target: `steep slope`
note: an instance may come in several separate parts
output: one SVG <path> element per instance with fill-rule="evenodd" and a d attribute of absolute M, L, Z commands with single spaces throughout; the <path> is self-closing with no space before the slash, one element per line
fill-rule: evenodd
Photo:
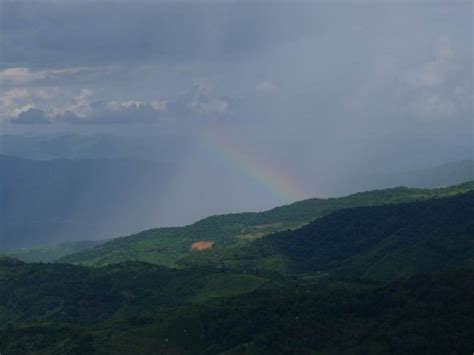
<path fill-rule="evenodd" d="M 189 258 L 182 261 L 186 266 L 195 266 L 199 265 L 240 270 L 292 273 L 323 272 L 349 277 L 383 280 L 412 275 L 419 272 L 428 272 L 460 267 L 474 267 L 474 192 L 471 191 L 457 196 L 406 203 L 381 206 L 363 207 L 342 210 L 315 221 L 297 230 L 277 233 L 243 247 L 230 250 L 217 250 Z"/>
<path fill-rule="evenodd" d="M 295 229 L 316 219 L 330 214 L 338 210 L 360 206 L 374 206 L 386 204 L 391 204 L 455 195 L 474 189 L 474 181 L 453 187 L 429 190 L 425 189 L 396 188 L 359 193 L 345 197 L 325 199 L 309 199 L 285 206 L 275 208 L 266 212 L 232 214 L 209 217 L 186 227 L 176 228 L 162 228 L 150 230 L 127 237 L 115 239 L 89 250 L 67 256 L 60 261 L 64 262 L 78 264 L 98 266 L 130 260 L 144 261 L 173 267 L 178 265 L 178 260 L 189 255 L 193 256 L 202 252 L 192 251 L 191 247 L 193 243 L 201 241 L 209 241 L 214 243 L 210 250 L 242 245 L 268 234 L 289 229 Z"/>

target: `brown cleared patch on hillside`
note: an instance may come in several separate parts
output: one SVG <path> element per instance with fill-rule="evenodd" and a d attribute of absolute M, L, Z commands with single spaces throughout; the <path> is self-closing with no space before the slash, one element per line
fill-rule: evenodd
<path fill-rule="evenodd" d="M 214 243 L 214 241 L 196 241 L 198 242 L 194 242 L 191 246 L 191 250 L 195 250 L 200 251 L 204 250 L 211 249 Z"/>

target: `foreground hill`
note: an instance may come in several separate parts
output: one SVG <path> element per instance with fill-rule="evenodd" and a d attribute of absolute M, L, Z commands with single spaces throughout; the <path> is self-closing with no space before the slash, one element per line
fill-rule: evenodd
<path fill-rule="evenodd" d="M 175 270 L 149 264 L 132 262 L 119 264 L 101 268 L 89 268 L 64 264 L 29 264 L 7 257 L 0 257 L 0 350 L 1 354 L 49 354 L 53 353 L 70 354 L 91 354 L 97 349 L 111 354 L 130 353 L 131 349 L 121 348 L 132 346 L 138 351 L 149 349 L 144 353 L 150 353 L 150 344 L 159 349 L 176 347 L 181 350 L 202 349 L 200 339 L 202 330 L 199 322 L 199 309 L 214 298 L 231 297 L 261 289 L 277 289 L 282 286 L 275 281 L 260 276 L 217 272 L 203 272 L 199 270 Z M 166 337 L 173 337 L 172 346 L 164 341 Z M 183 336 L 191 338 L 179 344 Z M 149 335 L 138 334 L 145 329 Z M 124 334 L 127 342 L 120 340 Z"/>
<path fill-rule="evenodd" d="M 140 263 L 127 263 L 95 269 L 59 264 L 23 264 L 16 261 L 3 259 L 0 263 L 0 353 L 5 354 L 136 354 L 213 354 L 226 352 L 230 354 L 318 353 L 331 354 L 348 353 L 467 354 L 474 347 L 474 287 L 474 273 L 470 271 L 454 271 L 438 274 L 425 274 L 384 285 L 318 277 L 275 281 L 253 275 L 168 269 Z"/>
<path fill-rule="evenodd" d="M 91 249 L 70 255 L 62 258 L 61 262 L 93 266 L 99 266 L 131 260 L 148 262 L 173 267 L 179 266 L 180 259 L 200 252 L 192 250 L 194 243 L 203 242 L 212 249 L 226 248 L 241 245 L 275 232 L 298 228 L 316 219 L 330 214 L 338 210 L 361 206 L 375 206 L 387 204 L 393 204 L 456 195 L 474 189 L 474 181 L 448 188 L 432 189 L 415 189 L 402 187 L 390 189 L 364 192 L 340 198 L 318 199 L 309 199 L 263 212 L 230 214 L 210 217 L 185 227 L 152 229 L 132 236 L 115 239 Z"/>
<path fill-rule="evenodd" d="M 205 326 L 204 340 L 213 344 L 210 353 L 243 354 L 273 354 L 277 353 L 300 354 L 461 354 L 470 353 L 474 347 L 474 310 L 472 298 L 474 294 L 474 274 L 471 270 L 437 274 L 421 274 L 406 280 L 402 279 L 384 286 L 373 286 L 361 283 L 322 281 L 313 284 L 297 283 L 281 292 L 261 291 L 228 300 L 222 300 L 211 305 L 201 317 Z"/>
<path fill-rule="evenodd" d="M 375 280 L 386 280 L 426 272 L 462 267 L 474 267 L 474 190 L 455 196 L 407 203 L 345 209 L 319 219 L 297 230 L 278 233 L 242 247 L 229 249 L 222 248 L 204 253 L 194 254 L 181 261 L 184 265 L 258 272 L 303 273 L 314 272 L 327 272 L 347 277 L 365 278 Z"/>
<path fill-rule="evenodd" d="M 102 268 L 89 268 L 64 264 L 25 263 L 12 258 L 0 257 L 0 323 L 5 324 L 9 322 L 13 324 L 40 320 L 89 324 L 125 313 L 133 313 L 138 306 L 141 312 L 156 311 L 168 307 L 172 307 L 186 303 L 198 303 L 216 297 L 230 296 L 253 291 L 258 288 L 267 287 L 274 283 L 267 278 L 250 275 L 243 275 L 214 271 L 204 273 L 200 270 L 182 270 L 170 269 L 151 264 L 132 262 L 113 265 Z"/>

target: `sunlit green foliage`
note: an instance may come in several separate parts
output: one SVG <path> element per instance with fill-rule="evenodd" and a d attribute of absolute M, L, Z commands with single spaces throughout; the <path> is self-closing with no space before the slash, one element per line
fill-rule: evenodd
<path fill-rule="evenodd" d="M 255 220 L 254 214 L 215 216 L 187 227 L 160 229 L 158 240 L 154 230 L 130 237 L 118 239 L 92 249 L 105 265 L 109 256 L 101 253 L 112 245 L 120 250 L 115 261 L 123 261 L 99 267 L 57 263 L 26 263 L 10 257 L 0 256 L 0 354 L 218 354 L 464 354 L 473 351 L 474 342 L 474 191 L 466 191 L 466 186 L 436 191 L 425 190 L 425 197 L 410 195 L 412 190 L 398 189 L 373 192 L 384 195 L 385 199 L 370 199 L 372 206 L 346 208 L 324 214 L 299 229 L 278 232 L 262 238 L 259 232 L 291 223 L 279 212 L 274 217 Z M 216 247 L 206 251 L 175 253 L 183 244 L 202 239 L 216 240 Z M 162 263 L 179 264 L 180 268 L 168 268 L 164 266 L 141 261 L 145 250 L 155 250 Z M 400 191 L 413 197 L 415 201 L 395 203 L 408 200 L 399 196 Z M 364 193 L 353 201 L 368 203 Z M 292 223 L 296 227 L 303 219 L 295 218 Z M 131 253 L 130 245 L 143 247 Z M 128 260 L 131 254 L 136 261 Z"/>
<path fill-rule="evenodd" d="M 393 204 L 455 195 L 474 189 L 474 181 L 453 187 L 437 189 L 413 189 L 404 187 L 358 193 L 347 197 L 324 199 L 309 199 L 263 212 L 255 213 L 242 213 L 214 216 L 207 218 L 188 226 L 179 228 L 162 228 L 150 230 L 127 237 L 118 238 L 93 248 L 64 257 L 60 261 L 65 262 L 90 266 L 99 266 L 126 261 L 143 261 L 171 267 L 181 266 L 180 259 L 197 253 L 190 250 L 193 242 L 204 240 L 215 241 L 214 248 L 225 248 L 242 245 L 261 237 L 275 232 L 298 228 L 316 219 L 330 214 L 338 210 L 361 206 L 374 206 L 386 204 Z"/>
<path fill-rule="evenodd" d="M 327 272 L 341 276 L 381 280 L 387 280 L 423 272 L 474 265 L 474 191 L 463 194 L 445 198 L 385 206 L 363 207 L 342 210 L 315 221 L 297 230 L 277 233 L 241 247 L 227 248 L 219 248 L 190 256 L 181 260 L 182 264 L 187 267 L 213 268 L 251 272 L 288 274 L 310 272 Z"/>

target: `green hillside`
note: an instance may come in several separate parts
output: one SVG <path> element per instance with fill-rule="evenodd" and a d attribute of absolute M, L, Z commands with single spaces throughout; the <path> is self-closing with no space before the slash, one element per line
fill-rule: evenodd
<path fill-rule="evenodd" d="M 90 268 L 65 264 L 23 263 L 15 259 L 3 257 L 0 262 L 0 323 L 19 324 L 26 321 L 54 321 L 87 324 L 133 312 L 139 307 L 145 312 L 151 308 L 155 311 L 187 303 L 200 303 L 216 297 L 229 297 L 278 284 L 266 278 L 251 275 L 217 272 L 203 272 L 199 270 L 182 270 L 170 269 L 155 265 L 135 262 L 123 263 L 100 268 Z"/>
<path fill-rule="evenodd" d="M 151 229 L 131 236 L 115 239 L 91 249 L 76 253 L 62 258 L 61 262 L 91 266 L 100 266 L 127 261 L 143 261 L 171 267 L 177 267 L 181 258 L 202 252 L 192 251 L 192 244 L 201 241 L 211 241 L 215 249 L 244 245 L 251 241 L 275 232 L 298 228 L 316 219 L 330 214 L 338 210 L 361 206 L 373 206 L 413 201 L 450 196 L 462 193 L 474 189 L 474 181 L 457 186 L 438 189 L 415 189 L 402 187 L 358 193 L 347 197 L 324 199 L 309 199 L 263 212 L 251 213 L 241 213 L 215 216 L 207 218 L 185 227 Z"/>
<path fill-rule="evenodd" d="M 100 349 L 114 348 L 107 353 L 120 353 L 121 341 L 117 339 L 123 333 L 132 338 L 145 327 L 149 335 L 157 330 L 160 334 L 159 340 L 154 339 L 154 344 L 164 343 L 165 337 L 172 337 L 174 345 L 188 351 L 201 349 L 202 345 L 192 332 L 202 332 L 197 311 L 213 299 L 233 297 L 258 290 L 277 289 L 283 286 L 277 281 L 255 275 L 215 272 L 203 272 L 199 270 L 176 270 L 150 264 L 134 262 L 123 263 L 100 268 L 90 268 L 65 264 L 24 263 L 12 258 L 2 257 L 0 261 L 0 346 L 1 354 L 56 353 L 89 354 L 85 339 L 89 339 L 92 331 Z M 190 344 L 179 344 L 184 328 L 189 330 Z M 149 339 L 146 334 L 138 343 L 137 350 L 146 345 Z M 176 335 L 176 328 L 179 324 L 180 333 Z"/>
<path fill-rule="evenodd" d="M 208 307 L 201 319 L 205 325 L 205 340 L 212 345 L 210 353 L 240 354 L 273 354 L 277 353 L 300 354 L 459 354 L 470 353 L 474 347 L 474 310 L 472 298 L 474 294 L 474 273 L 466 271 L 438 274 L 421 274 L 407 280 L 399 280 L 385 286 L 377 286 L 360 283 L 325 281 L 311 284 L 305 283 L 296 283 L 282 292 L 264 291 L 216 302 Z"/>
<path fill-rule="evenodd" d="M 400 353 L 465 354 L 474 346 L 474 310 L 472 306 L 474 275 L 473 271 L 455 271 L 439 274 L 426 274 L 384 285 L 324 278 L 275 280 L 244 274 L 173 270 L 142 263 L 128 263 L 93 269 L 78 266 L 55 264 L 25 264 L 5 259 L 0 265 L 0 353 L 9 355 L 22 354 L 154 354 L 158 353 L 171 354 L 267 354 L 284 353 L 363 354 Z"/>
<path fill-rule="evenodd" d="M 160 229 L 160 258 L 179 269 L 140 261 L 128 261 L 93 267 L 63 263 L 28 263 L 6 256 L 0 256 L 0 353 L 8 355 L 39 354 L 390 354 L 466 354 L 474 349 L 474 192 L 466 185 L 439 190 L 392 189 L 359 194 L 341 199 L 346 205 L 364 202 L 368 205 L 337 210 L 335 200 L 310 200 L 258 214 L 244 214 L 211 217 L 188 227 Z M 133 237 L 119 238 L 89 250 L 96 252 L 108 246 L 123 243 L 124 250 L 137 241 L 156 247 L 156 229 Z M 189 252 L 189 244 L 181 254 L 172 249 L 197 240 L 215 241 L 216 245 L 207 250 Z M 296 228 L 311 214 L 302 206 L 310 202 L 319 208 L 320 217 L 302 227 Z M 276 221 L 297 229 L 277 232 L 260 239 L 262 233 L 282 227 L 267 227 Z M 243 241 L 233 242 L 239 228 L 249 231 Z M 332 202 L 333 214 L 327 204 L 323 212 L 319 204 Z M 166 250 L 166 241 L 176 242 Z"/>
<path fill-rule="evenodd" d="M 181 260 L 182 264 L 188 267 L 216 268 L 252 272 L 278 272 L 283 274 L 317 272 L 334 274 L 349 277 L 384 280 L 413 275 L 420 272 L 426 272 L 461 267 L 474 267 L 474 191 L 459 195 L 436 199 L 408 203 L 356 208 L 342 210 L 317 220 L 295 231 L 287 231 L 275 234 L 241 247 L 228 249 L 222 248 L 193 255 Z"/>

